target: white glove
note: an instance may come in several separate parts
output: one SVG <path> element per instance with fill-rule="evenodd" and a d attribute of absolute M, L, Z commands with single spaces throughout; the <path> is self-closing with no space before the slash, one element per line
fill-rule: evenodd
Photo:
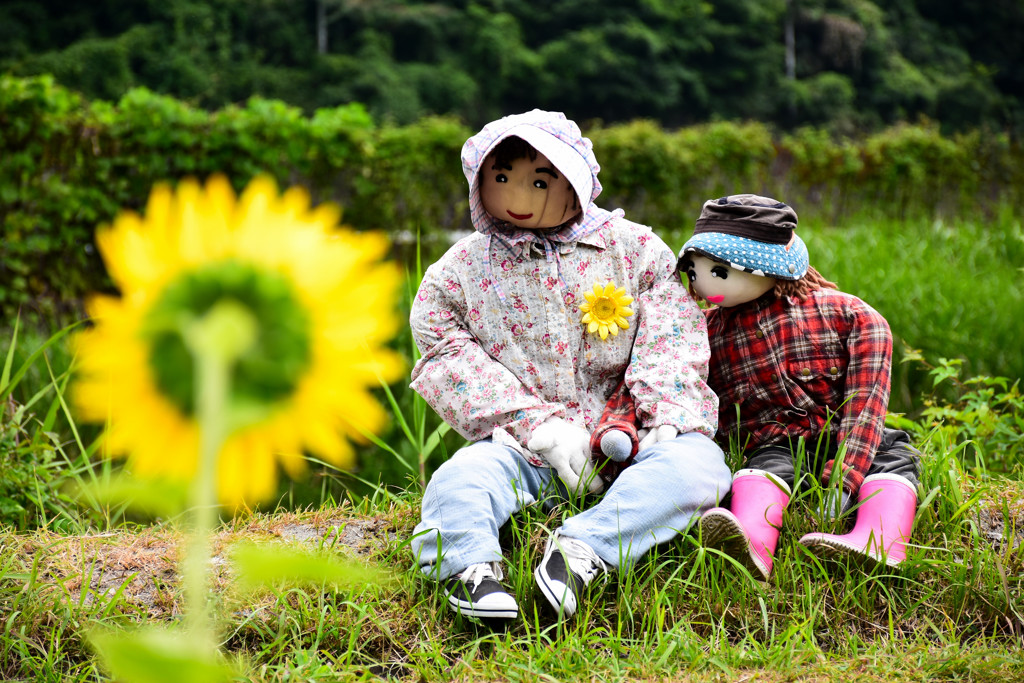
<path fill-rule="evenodd" d="M 638 433 L 640 440 L 638 447 L 638 452 L 642 451 L 649 447 L 654 445 L 659 442 L 673 439 L 678 436 L 678 430 L 674 427 L 670 425 L 662 425 L 652 429 L 641 429 Z"/>
<path fill-rule="evenodd" d="M 590 493 L 600 493 L 604 487 L 603 482 L 594 469 L 590 459 L 590 435 L 586 430 L 557 417 L 551 417 L 535 429 L 526 447 L 550 465 L 558 474 L 570 491 L 578 493 L 582 482 L 588 489 Z"/>

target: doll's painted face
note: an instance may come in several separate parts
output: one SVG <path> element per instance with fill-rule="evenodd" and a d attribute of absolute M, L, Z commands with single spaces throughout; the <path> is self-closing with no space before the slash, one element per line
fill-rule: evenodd
<path fill-rule="evenodd" d="M 537 152 L 535 159 L 524 157 L 498 164 L 493 154 L 485 160 L 479 174 L 480 194 L 484 209 L 493 216 L 523 229 L 544 229 L 561 225 L 578 213 L 579 207 L 575 192 L 567 179 L 543 154 Z"/>
<path fill-rule="evenodd" d="M 681 267 L 687 274 L 692 291 L 700 298 L 722 307 L 731 307 L 755 300 L 773 288 L 776 282 L 774 278 L 756 275 L 733 268 L 727 264 L 693 253 L 688 253 L 682 258 Z"/>

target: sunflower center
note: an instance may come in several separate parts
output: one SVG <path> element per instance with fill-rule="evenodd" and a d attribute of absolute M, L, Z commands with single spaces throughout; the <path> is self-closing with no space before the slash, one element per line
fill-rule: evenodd
<path fill-rule="evenodd" d="M 231 372 L 231 400 L 237 404 L 265 406 L 290 396 L 311 363 L 311 324 L 307 312 L 296 297 L 290 282 L 285 276 L 235 261 L 225 261 L 208 265 L 183 275 L 166 287 L 143 321 L 142 333 L 149 345 L 149 361 L 158 388 L 185 416 L 192 417 L 195 412 L 195 363 L 182 335 L 183 323 L 205 316 L 218 302 L 233 301 L 245 308 L 256 322 L 255 342 L 239 356 Z"/>
<path fill-rule="evenodd" d="M 609 298 L 602 297 L 596 300 L 593 307 L 593 312 L 596 317 L 603 320 L 608 320 L 614 316 L 616 309 L 616 304 Z"/>

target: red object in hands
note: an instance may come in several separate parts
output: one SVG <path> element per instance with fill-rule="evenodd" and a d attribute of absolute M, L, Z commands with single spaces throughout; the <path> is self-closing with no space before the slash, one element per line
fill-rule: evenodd
<path fill-rule="evenodd" d="M 638 450 L 639 442 L 635 404 L 624 382 L 620 383 L 609 399 L 598 424 L 591 436 L 591 459 L 603 480 L 609 485 L 621 471 L 631 463 Z M 622 432 L 629 440 L 632 446 L 631 453 L 625 461 L 617 462 L 606 456 L 601 447 L 601 440 L 611 430 Z"/>

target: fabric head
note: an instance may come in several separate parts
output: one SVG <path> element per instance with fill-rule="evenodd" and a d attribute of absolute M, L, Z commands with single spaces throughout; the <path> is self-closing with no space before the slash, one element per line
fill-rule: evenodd
<path fill-rule="evenodd" d="M 795 233 L 798 220 L 796 212 L 789 206 L 772 198 L 749 194 L 739 194 L 705 202 L 695 227 L 694 234 L 683 246 L 680 257 L 691 251 L 725 263 L 738 270 L 783 280 L 798 280 L 806 274 L 809 266 L 809 255 L 805 244 Z"/>
<path fill-rule="evenodd" d="M 464 173 L 468 181 L 471 219 L 476 230 L 489 238 L 484 253 L 485 268 L 491 272 L 491 248 L 495 243 L 510 253 L 516 253 L 528 242 L 543 247 L 546 259 L 557 263 L 560 285 L 564 286 L 561 270 L 559 245 L 573 242 L 596 232 L 607 222 L 623 215 L 623 210 L 608 211 L 597 207 L 594 201 L 602 189 L 597 176 L 600 168 L 592 149 L 592 142 L 581 134 L 579 127 L 562 113 L 535 109 L 526 113 L 507 116 L 485 125 L 481 131 L 468 139 L 463 146 L 461 155 Z M 577 196 L 580 209 L 579 218 L 553 231 L 543 231 L 520 228 L 491 215 L 484 209 L 479 188 L 479 173 L 484 161 L 501 141 L 512 136 L 519 137 L 547 158 L 568 180 Z M 495 291 L 503 302 L 505 295 L 499 283 L 495 282 Z"/>
<path fill-rule="evenodd" d="M 488 214 L 483 208 L 479 191 L 478 175 L 484 159 L 504 139 L 513 136 L 519 137 L 546 156 L 569 181 L 578 197 L 583 218 L 574 226 L 569 226 L 570 238 L 577 238 L 601 226 L 593 226 L 594 218 L 589 211 L 602 188 L 597 176 L 600 168 L 592 149 L 592 142 L 581 134 L 579 127 L 560 112 L 550 112 L 537 109 L 525 113 L 507 116 L 487 124 L 481 131 L 467 140 L 461 154 L 464 173 L 469 183 L 471 219 L 476 230 L 485 234 L 508 233 L 511 226 Z"/>

